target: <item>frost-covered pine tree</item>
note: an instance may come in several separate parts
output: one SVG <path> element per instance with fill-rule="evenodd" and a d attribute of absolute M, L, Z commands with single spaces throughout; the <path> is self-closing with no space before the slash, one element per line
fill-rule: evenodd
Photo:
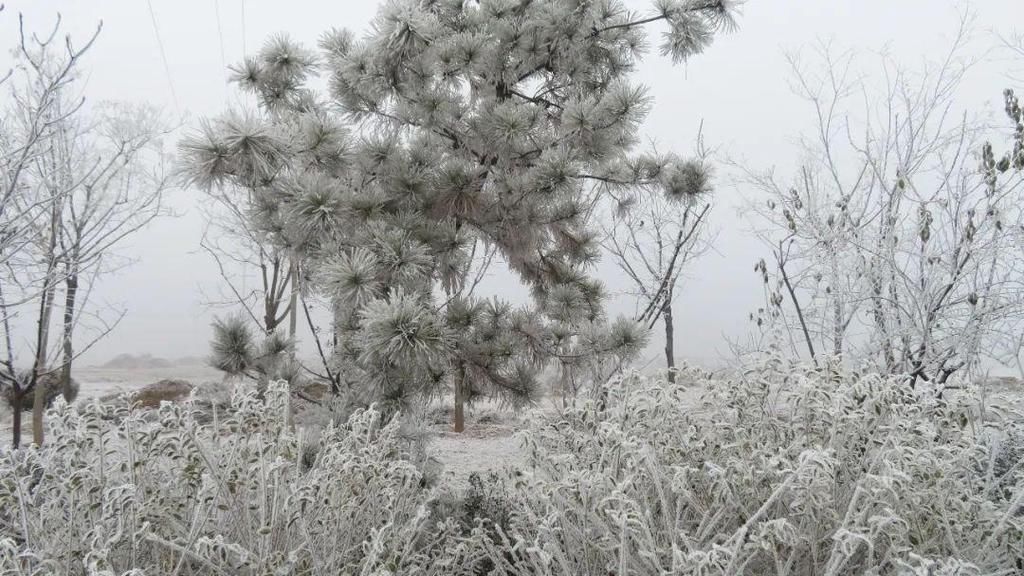
<path fill-rule="evenodd" d="M 629 77 L 647 47 L 646 24 L 666 24 L 660 51 L 679 62 L 703 50 L 719 31 L 732 25 L 731 2 L 724 0 L 658 0 L 649 14 L 636 14 L 617 1 L 543 0 L 436 1 L 395 0 L 384 3 L 368 35 L 361 39 L 346 31 L 330 31 L 321 39 L 321 58 L 280 36 L 235 70 L 235 80 L 259 99 L 260 114 L 231 112 L 182 145 L 195 182 L 208 186 L 241 182 L 257 190 L 251 216 L 268 235 L 303 256 L 304 277 L 334 302 L 337 368 L 351 388 L 367 386 L 368 399 L 405 399 L 468 380 L 458 400 L 486 389 L 512 399 L 530 398 L 538 370 L 553 358 L 577 373 L 582 362 L 621 356 L 643 342 L 642 330 L 621 321 L 608 328 L 602 309 L 603 285 L 589 273 L 600 249 L 591 216 L 596 202 L 641 191 L 682 198 L 691 194 L 691 162 L 634 151 L 651 98 Z M 532 291 L 534 305 L 521 309 L 471 296 L 466 286 L 477 245 L 492 247 Z M 319 73 L 330 78 L 326 97 L 309 87 Z"/>

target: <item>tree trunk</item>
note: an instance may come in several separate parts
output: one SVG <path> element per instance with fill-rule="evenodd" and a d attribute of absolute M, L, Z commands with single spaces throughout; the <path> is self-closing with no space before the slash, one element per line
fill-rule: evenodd
<path fill-rule="evenodd" d="M 454 380 L 454 432 L 461 433 L 464 431 L 464 414 L 465 392 L 465 384 L 466 374 L 464 365 L 459 361 Z"/>
<path fill-rule="evenodd" d="M 844 346 L 846 324 L 845 317 L 845 308 L 844 303 L 836 286 L 831 286 L 833 299 L 832 304 L 833 325 L 832 348 L 832 354 L 837 359 L 842 358 Z M 839 274 L 838 265 L 836 261 L 835 251 L 833 249 L 831 259 L 831 278 L 833 281 L 839 278 Z"/>
<path fill-rule="evenodd" d="M 53 204 L 50 209 L 49 236 L 47 240 L 46 259 L 46 270 L 40 304 L 36 338 L 35 357 L 29 383 L 34 389 L 33 417 L 32 426 L 34 443 L 40 447 L 43 442 L 43 415 L 45 407 L 45 388 L 41 385 L 40 378 L 47 370 L 47 359 L 53 301 L 56 294 L 58 257 L 56 252 L 58 241 L 64 231 L 61 216 L 65 199 L 61 191 L 51 188 L 50 195 Z M 50 151 L 53 173 L 57 174 L 56 150 L 51 147 Z"/>
<path fill-rule="evenodd" d="M 289 326 L 289 338 L 294 341 L 297 329 L 299 282 L 299 276 L 298 265 L 293 262 L 290 267 L 291 283 L 290 305 Z"/>
<path fill-rule="evenodd" d="M 12 440 L 13 448 L 17 450 L 20 446 L 22 429 L 22 411 L 24 392 L 20 390 L 16 390 L 13 395 L 12 410 L 13 408 L 13 421 Z"/>
<path fill-rule="evenodd" d="M 269 335 L 275 332 L 277 324 L 277 308 L 275 304 L 276 300 L 274 295 L 268 291 L 264 297 L 264 324 L 263 329 L 265 335 Z"/>
<path fill-rule="evenodd" d="M 667 366 L 667 379 L 670 384 L 675 383 L 676 377 L 674 353 L 674 331 L 673 314 L 671 305 L 672 299 L 672 292 L 670 288 L 667 294 L 664 302 L 662 311 L 665 330 L 665 350 Z"/>
<path fill-rule="evenodd" d="M 833 356 L 837 358 L 842 358 L 844 343 L 844 321 L 845 315 L 842 304 L 836 296 L 833 305 Z"/>
<path fill-rule="evenodd" d="M 14 425 L 12 443 L 15 450 L 19 447 L 21 438 L 22 400 L 23 391 L 21 391 L 17 373 L 14 367 L 14 359 L 13 344 L 11 335 L 10 320 L 7 309 L 6 300 L 0 282 L 0 319 L 4 332 L 4 342 L 6 350 L 6 358 L 3 363 L 10 379 L 13 390 L 12 407 L 14 411 L 13 418 Z"/>
<path fill-rule="evenodd" d="M 40 379 L 46 372 L 50 325 L 56 286 L 52 279 L 52 271 L 48 276 L 48 285 L 41 296 L 40 311 L 37 330 L 36 355 L 30 382 L 34 389 L 33 416 L 32 426 L 33 430 L 33 440 L 36 445 L 41 446 L 44 440 L 43 423 L 43 416 L 45 408 L 45 387 Z"/>
<path fill-rule="evenodd" d="M 78 286 L 78 276 L 77 271 L 69 269 L 65 283 L 66 284 L 65 305 L 63 315 L 63 359 L 60 377 L 60 381 L 64 398 L 68 402 L 73 401 L 73 393 L 71 385 L 71 379 L 73 356 L 73 334 Z"/>
<path fill-rule="evenodd" d="M 802 308 L 790 280 L 785 268 L 786 261 L 783 255 L 781 241 L 779 248 L 775 253 L 776 260 L 778 269 L 781 275 L 797 315 L 809 354 L 816 369 L 819 366 L 810 332 L 805 319 Z"/>

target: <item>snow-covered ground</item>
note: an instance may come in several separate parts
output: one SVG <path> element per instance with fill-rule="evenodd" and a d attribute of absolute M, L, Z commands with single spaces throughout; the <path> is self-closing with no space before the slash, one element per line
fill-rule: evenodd
<path fill-rule="evenodd" d="M 440 400 L 427 408 L 430 440 L 426 451 L 441 466 L 440 482 L 456 489 L 467 487 L 469 476 L 474 473 L 485 475 L 490 472 L 522 469 L 526 460 L 517 432 L 528 427 L 531 421 L 549 417 L 556 413 L 558 400 L 552 397 L 542 400 L 538 405 L 518 413 L 497 403 L 484 401 L 467 409 L 465 432 L 453 433 L 450 399 Z M 157 367 L 84 367 L 75 372 L 81 386 L 78 402 L 129 392 L 164 379 L 182 379 L 196 385 L 222 382 L 221 373 L 198 362 L 189 362 Z M 1024 409 L 1024 387 L 1017 382 L 995 381 L 987 389 L 989 400 L 995 397 L 1008 399 L 1019 409 Z M 11 415 L 9 410 L 0 410 L 0 438 L 9 438 L 11 431 Z M 26 414 L 23 423 L 24 438 L 31 436 L 31 414 Z M 700 389 L 690 387 L 695 409 L 699 409 Z"/>
<path fill-rule="evenodd" d="M 165 366 L 133 367 L 129 368 L 121 367 L 87 366 L 75 369 L 74 378 L 80 383 L 80 390 L 77 402 L 87 402 L 91 400 L 133 391 L 165 379 L 183 379 L 194 385 L 221 381 L 222 377 L 218 371 L 200 362 L 192 362 L 180 363 L 170 362 Z M 12 423 L 10 410 L 5 407 L 0 410 L 0 439 L 10 438 Z M 29 435 L 22 437 L 31 438 L 31 414 L 26 414 L 23 420 L 23 431 Z"/>
<path fill-rule="evenodd" d="M 482 402 L 467 410 L 465 429 L 461 434 L 452 431 L 451 410 L 438 406 L 434 407 L 435 419 L 431 427 L 432 437 L 427 448 L 428 455 L 442 465 L 440 482 L 454 488 L 468 487 L 468 477 L 474 473 L 484 476 L 488 473 L 522 469 L 526 459 L 517 432 L 528 427 L 531 421 L 551 416 L 555 410 L 553 403 L 545 399 L 536 405 L 517 413 L 496 403 Z"/>
<path fill-rule="evenodd" d="M 461 435 L 451 432 L 450 410 L 445 403 L 439 403 L 431 409 L 437 414 L 430 428 L 432 438 L 427 449 L 430 456 L 436 459 L 442 468 L 442 481 L 454 487 L 464 486 L 470 474 L 519 468 L 523 463 L 519 440 L 513 436 L 515 432 L 525 427 L 530 418 L 537 417 L 552 409 L 548 402 L 519 414 L 496 404 L 484 402 L 467 410 L 466 429 Z M 182 379 L 194 385 L 222 382 L 222 373 L 199 362 L 173 363 L 164 366 L 136 367 L 112 367 L 92 366 L 76 369 L 75 376 L 81 387 L 77 402 L 86 402 L 113 395 L 131 392 L 164 379 Z M 5 409 L 0 411 L 0 438 L 9 439 L 11 432 L 11 412 Z M 25 414 L 23 421 L 23 438 L 31 439 L 31 414 Z"/>
<path fill-rule="evenodd" d="M 79 397 L 81 402 L 110 395 L 134 391 L 144 386 L 166 379 L 183 379 L 194 385 L 212 382 L 221 382 L 222 374 L 210 367 L 198 363 L 196 364 L 175 364 L 169 367 L 149 368 L 118 368 L 88 367 L 77 370 L 75 377 L 79 380 L 81 387 Z"/>

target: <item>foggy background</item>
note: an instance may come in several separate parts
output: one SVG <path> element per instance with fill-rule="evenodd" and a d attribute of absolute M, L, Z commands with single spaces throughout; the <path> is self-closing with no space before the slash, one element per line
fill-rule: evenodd
<path fill-rule="evenodd" d="M 647 85 L 655 102 L 643 133 L 661 151 L 691 152 L 702 120 L 706 143 L 717 150 L 716 160 L 729 160 L 757 169 L 777 168 L 783 176 L 801 159 L 797 135 L 813 126 L 812 108 L 791 92 L 785 52 L 830 41 L 837 51 L 852 49 L 869 58 L 885 53 L 910 68 L 939 57 L 949 46 L 965 5 L 947 0 L 842 0 L 810 1 L 752 0 L 743 5 L 738 32 L 717 37 L 710 48 L 687 64 L 672 66 L 670 59 L 653 54 L 642 63 L 634 79 Z M 250 106 L 227 81 L 227 66 L 258 49 L 269 35 L 284 32 L 313 48 L 320 34 L 332 26 L 364 32 L 378 7 L 378 1 L 248 0 L 8 0 L 0 18 L 0 38 L 5 49 L 15 46 L 18 36 L 18 12 L 24 12 L 26 32 L 48 33 L 59 10 L 63 17 L 62 30 L 83 44 L 101 19 L 104 29 L 84 60 L 86 94 L 91 102 L 106 100 L 146 101 L 161 107 L 181 128 L 164 143 L 172 153 L 179 135 L 193 128 L 202 117 L 217 115 L 230 106 Z M 199 206 L 205 200 L 198 191 L 174 189 L 166 201 L 177 216 L 160 219 L 122 244 L 118 252 L 135 260 L 135 265 L 100 280 L 90 304 L 127 311 L 117 330 L 85 354 L 83 364 L 98 363 L 120 353 L 147 353 L 169 358 L 207 354 L 212 316 L 229 312 L 227 308 L 210 308 L 209 301 L 221 299 L 222 282 L 212 259 L 198 247 L 205 225 Z M 752 327 L 747 315 L 762 304 L 762 291 L 752 266 L 765 252 L 749 231 L 751 226 L 738 210 L 754 193 L 732 182 L 729 168 L 718 167 L 710 228 L 718 234 L 711 251 L 688 267 L 676 297 L 677 357 L 715 367 L 728 353 L 727 341 L 743 339 Z M 1014 18 L 1024 12 L 1018 0 L 985 0 L 971 5 L 975 18 L 972 54 L 988 54 L 963 81 L 959 106 L 975 114 L 999 115 L 1010 63 L 997 48 L 996 33 L 1011 34 Z M 477 291 L 519 299 L 526 294 L 497 266 Z M 599 274 L 612 293 L 628 287 L 611 262 L 603 263 Z M 626 295 L 611 302 L 609 314 L 632 313 L 632 298 Z M 647 10 L 650 0 L 630 0 L 625 3 L 636 10 Z M 303 330 L 302 353 L 310 356 L 313 344 Z M 11 58 L 0 53 L 0 72 L 8 70 Z M 648 358 L 657 356 L 658 325 Z"/>

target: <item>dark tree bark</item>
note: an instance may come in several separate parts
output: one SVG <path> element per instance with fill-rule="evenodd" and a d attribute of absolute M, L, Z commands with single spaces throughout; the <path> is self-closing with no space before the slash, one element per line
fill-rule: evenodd
<path fill-rule="evenodd" d="M 14 449 L 19 448 L 21 439 L 22 409 L 24 392 L 18 379 L 13 360 L 14 356 L 9 314 L 6 303 L 6 299 L 0 283 L 0 323 L 3 329 L 6 357 L 3 362 L 6 373 L 4 376 L 9 379 L 9 383 L 12 388 L 11 406 L 14 411 L 13 418 L 12 444 Z"/>
<path fill-rule="evenodd" d="M 30 379 L 30 385 L 33 389 L 34 396 L 32 429 L 34 443 L 41 446 L 44 438 L 43 425 L 43 416 L 45 409 L 46 390 L 41 378 L 47 372 L 47 349 L 49 341 L 50 324 L 56 288 L 55 283 L 51 282 L 41 297 L 40 308 L 37 330 L 36 355 Z M 46 276 L 52 279 L 52 272 Z"/>
<path fill-rule="evenodd" d="M 63 355 L 60 378 L 60 382 L 65 400 L 70 402 L 74 399 L 71 384 L 72 363 L 74 355 L 73 340 L 73 335 L 77 293 L 79 286 L 77 271 L 69 268 L 65 282 L 66 291 L 65 296 L 65 304 L 63 315 L 62 351 Z"/>
<path fill-rule="evenodd" d="M 266 264 L 261 262 L 260 266 L 262 270 L 264 279 L 264 330 L 267 335 L 271 334 L 275 332 L 278 322 L 278 310 L 280 301 L 277 297 L 277 284 L 279 280 L 281 261 L 276 256 L 273 260 L 271 278 L 269 287 L 266 280 Z"/>
<path fill-rule="evenodd" d="M 797 315 L 808 351 L 813 364 L 817 368 L 819 364 L 816 355 L 811 335 L 804 316 L 803 311 L 792 284 L 785 268 L 786 262 L 786 257 L 782 248 L 782 242 L 780 242 L 779 247 L 775 254 L 778 268 L 790 297 Z"/>
<path fill-rule="evenodd" d="M 293 260 L 291 264 L 289 273 L 291 285 L 289 305 L 289 337 L 294 341 L 297 330 L 297 314 L 299 290 L 299 272 L 298 265 Z M 292 353 L 294 356 L 294 349 Z"/>
<path fill-rule="evenodd" d="M 674 353 L 674 327 L 672 307 L 672 288 L 669 288 L 663 304 L 662 313 L 665 329 L 665 349 L 667 368 L 667 379 L 670 384 L 675 383 L 676 377 Z"/>
<path fill-rule="evenodd" d="M 464 430 L 465 385 L 466 373 L 464 364 L 459 360 L 454 380 L 454 424 L 453 428 L 455 433 L 462 433 Z"/>
<path fill-rule="evenodd" d="M 14 449 L 20 448 L 22 428 L 22 412 L 24 391 L 16 388 L 13 394 L 12 402 L 13 418 L 12 445 Z"/>

